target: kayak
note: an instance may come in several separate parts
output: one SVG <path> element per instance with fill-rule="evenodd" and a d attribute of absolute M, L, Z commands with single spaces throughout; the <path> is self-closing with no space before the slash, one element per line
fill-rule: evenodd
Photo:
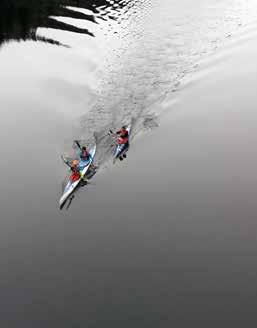
<path fill-rule="evenodd" d="M 71 175 L 67 184 L 63 192 L 63 194 L 59 201 L 60 209 L 62 209 L 65 204 L 65 203 L 75 190 L 77 188 L 83 177 L 86 174 L 94 159 L 96 151 L 96 145 L 94 145 L 94 146 L 89 152 L 92 158 L 86 161 L 81 159 L 79 160 L 79 164 L 78 164 L 81 175 L 77 175 L 77 176 L 73 174 Z"/>
<path fill-rule="evenodd" d="M 127 144 L 117 144 L 117 145 L 114 152 L 114 156 L 113 163 L 115 163 L 115 162 L 119 157 L 123 155 L 128 151 L 129 147 Z M 131 127 L 131 126 L 130 124 L 127 128 L 128 134 L 128 138 L 130 137 Z"/>

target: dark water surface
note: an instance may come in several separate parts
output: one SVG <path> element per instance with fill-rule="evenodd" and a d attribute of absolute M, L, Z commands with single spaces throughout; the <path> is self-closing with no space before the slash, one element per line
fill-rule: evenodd
<path fill-rule="evenodd" d="M 180 182 L 173 189 L 170 176 L 157 178 L 160 170 L 169 172 L 166 166 L 158 168 L 156 161 L 149 161 L 149 150 L 142 154 L 144 136 L 136 138 L 140 128 L 156 125 L 155 117 L 162 117 L 161 104 L 168 97 L 165 108 L 170 108 L 183 78 L 196 70 L 199 59 L 214 52 L 242 27 L 250 25 L 255 20 L 256 6 L 255 1 L 227 0 L 223 1 L 199 0 L 197 6 L 191 1 L 123 0 L 118 1 L 60 0 L 46 1 L 0 0 L 0 94 L 1 108 L 0 135 L 1 139 L 0 236 L 0 327 L 16 328 L 63 327 L 171 327 L 187 327 L 195 322 L 199 327 L 227 327 L 228 322 L 241 328 L 248 319 L 254 320 L 253 300 L 255 296 L 254 284 L 256 268 L 252 263 L 255 241 L 253 236 L 240 248 L 237 243 L 238 231 L 229 232 L 229 222 L 220 220 L 214 225 L 215 216 L 208 206 L 208 191 L 205 205 L 195 196 L 191 197 L 199 182 L 191 178 L 191 184 Z M 134 137 L 135 150 L 130 149 L 135 159 L 114 168 L 108 164 L 108 151 L 101 145 L 96 156 L 100 164 L 100 171 L 94 184 L 79 192 L 69 211 L 60 212 L 57 205 L 66 171 L 60 160 L 61 153 L 69 154 L 74 137 L 91 142 L 93 131 L 104 135 L 108 129 L 128 122 L 135 118 Z M 172 169 L 182 177 L 190 157 L 180 158 L 181 171 L 173 164 Z M 188 140 L 179 138 L 173 144 L 178 155 Z M 227 249 L 226 240 L 208 238 L 220 235 L 233 238 Z M 241 262 L 233 257 L 233 246 L 240 251 Z M 245 276 L 244 265 L 251 269 Z M 167 149 L 168 145 L 164 141 L 162 148 Z M 233 215 L 229 211 L 227 220 Z"/>

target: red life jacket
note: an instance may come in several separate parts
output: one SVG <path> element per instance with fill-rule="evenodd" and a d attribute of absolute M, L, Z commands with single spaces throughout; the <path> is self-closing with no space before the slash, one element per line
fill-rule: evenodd
<path fill-rule="evenodd" d="M 118 144 L 126 144 L 128 142 L 129 138 L 129 134 L 127 130 L 120 130 L 116 133 L 121 136 L 118 139 Z"/>
<path fill-rule="evenodd" d="M 117 144 L 126 144 L 128 141 L 128 137 L 122 138 L 124 137 L 119 137 L 117 142 L 119 143 Z"/>
<path fill-rule="evenodd" d="M 74 172 L 73 172 L 70 178 L 71 181 L 74 182 L 80 179 L 81 177 L 80 172 L 78 171 Z"/>

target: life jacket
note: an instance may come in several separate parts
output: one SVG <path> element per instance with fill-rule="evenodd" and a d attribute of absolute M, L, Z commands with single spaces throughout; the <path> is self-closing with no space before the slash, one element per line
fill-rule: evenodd
<path fill-rule="evenodd" d="M 124 137 L 124 138 L 120 136 L 117 141 L 119 145 L 126 144 L 128 141 L 128 137 Z"/>
<path fill-rule="evenodd" d="M 118 144 L 126 144 L 129 140 L 129 134 L 127 130 L 120 130 L 116 133 L 119 135 L 118 142 Z"/>
<path fill-rule="evenodd" d="M 80 174 L 79 168 L 76 166 L 75 166 L 71 168 L 72 173 L 70 177 L 70 179 L 73 183 L 74 182 L 80 179 L 81 175 Z"/>

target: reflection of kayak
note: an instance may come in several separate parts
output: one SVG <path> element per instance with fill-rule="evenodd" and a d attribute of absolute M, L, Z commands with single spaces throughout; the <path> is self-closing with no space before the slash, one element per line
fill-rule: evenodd
<path fill-rule="evenodd" d="M 91 155 L 93 157 L 86 161 L 80 159 L 79 164 L 80 174 L 73 174 L 71 175 L 67 184 L 63 192 L 63 194 L 59 202 L 60 208 L 61 210 L 65 204 L 65 203 L 75 190 L 76 188 L 79 184 L 82 178 L 87 172 L 93 161 L 96 151 L 96 144 L 89 152 Z"/>
<path fill-rule="evenodd" d="M 118 143 L 116 147 L 114 152 L 114 156 L 113 163 L 115 163 L 115 162 L 119 157 L 123 155 L 128 151 L 129 147 L 129 140 L 131 128 L 131 126 L 130 124 L 127 128 L 128 134 L 128 142 L 125 144 L 120 144 Z"/>

